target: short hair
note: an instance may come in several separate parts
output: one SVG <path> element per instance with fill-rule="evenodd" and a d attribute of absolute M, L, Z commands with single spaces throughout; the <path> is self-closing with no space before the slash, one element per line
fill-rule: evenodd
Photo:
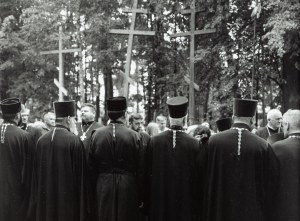
<path fill-rule="evenodd" d="M 271 119 L 275 114 L 281 115 L 282 117 L 282 113 L 277 109 L 272 109 L 268 111 L 267 115 L 267 119 Z"/>
<path fill-rule="evenodd" d="M 158 124 L 154 122 L 150 122 L 147 126 L 146 128 L 146 132 L 151 136 L 153 136 L 159 133 L 159 128 Z"/>
<path fill-rule="evenodd" d="M 48 112 L 44 114 L 43 118 L 44 122 L 46 118 L 50 115 L 54 115 L 55 117 L 55 113 L 51 112 Z"/>
<path fill-rule="evenodd" d="M 3 120 L 8 121 L 12 121 L 16 119 L 17 118 L 17 114 L 19 113 L 14 113 L 16 114 L 4 114 L 2 115 L 3 119 Z"/>
<path fill-rule="evenodd" d="M 209 139 L 210 135 L 211 137 L 211 133 L 210 129 L 205 126 L 204 126 L 201 125 L 197 127 L 194 131 L 193 137 L 194 137 L 198 135 L 206 134 L 206 137 L 204 137 L 201 139 L 202 143 L 206 143 Z"/>
<path fill-rule="evenodd" d="M 81 108 L 85 107 L 89 107 L 93 112 L 96 112 L 96 106 L 92 104 L 88 103 L 83 103 L 81 107 Z"/>
<path fill-rule="evenodd" d="M 142 115 L 138 113 L 133 113 L 135 114 L 130 115 L 129 120 L 130 123 L 133 123 L 133 120 L 143 120 L 143 119 Z"/>
<path fill-rule="evenodd" d="M 108 116 L 111 120 L 116 120 L 117 119 L 125 116 L 125 112 L 127 111 L 113 112 L 109 112 L 109 110 L 107 114 Z"/>
<path fill-rule="evenodd" d="M 156 121 L 165 121 L 168 119 L 164 116 L 160 115 L 156 117 Z"/>
<path fill-rule="evenodd" d="M 285 112 L 283 116 L 284 120 L 284 121 L 288 122 L 293 129 L 300 129 L 300 110 L 296 109 L 292 110 L 294 109 L 289 109 L 286 113 Z"/>

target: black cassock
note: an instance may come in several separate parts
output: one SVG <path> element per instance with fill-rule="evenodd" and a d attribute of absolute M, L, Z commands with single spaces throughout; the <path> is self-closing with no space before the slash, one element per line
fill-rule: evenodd
<path fill-rule="evenodd" d="M 4 137 L 4 143 L 0 142 L 0 221 L 14 221 L 27 220 L 27 211 L 29 204 L 29 199 L 32 187 L 34 187 L 34 166 L 33 161 L 35 148 L 33 138 L 26 132 L 14 125 L 8 125 Z M 0 125 L 0 131 L 1 131 L 5 124 Z"/>
<path fill-rule="evenodd" d="M 37 155 L 36 159 L 37 169 L 37 178 L 38 182 L 37 186 L 36 205 L 36 221 L 66 221 L 64 220 L 81 221 L 88 220 L 89 201 L 87 183 L 87 167 L 85 153 L 83 145 L 79 138 L 64 127 L 59 125 L 56 125 L 55 129 L 48 132 L 39 139 L 37 145 Z"/>
<path fill-rule="evenodd" d="M 98 128 L 102 127 L 103 126 L 99 123 L 95 121 L 87 123 L 86 124 L 82 123 L 78 123 L 76 124 L 78 132 L 78 135 L 81 139 L 83 143 L 83 144 L 88 156 L 88 149 L 89 149 L 92 132 L 92 131 L 97 129 Z M 83 134 L 84 132 L 84 136 Z"/>
<path fill-rule="evenodd" d="M 91 143 L 89 155 L 89 164 L 93 169 L 97 178 L 97 183 L 94 190 L 97 195 L 97 208 L 98 216 L 97 220 L 102 221 L 137 221 L 139 214 L 139 205 L 141 202 L 142 197 L 139 192 L 139 188 L 142 182 L 141 155 L 143 155 L 143 149 L 140 143 L 139 134 L 132 130 L 127 128 L 120 122 L 112 122 L 115 127 L 115 131 L 112 124 L 98 129 L 93 133 Z"/>
<path fill-rule="evenodd" d="M 147 162 L 150 188 L 150 194 L 149 198 L 150 211 L 149 216 L 151 221 L 190 221 L 199 220 L 199 214 L 201 210 L 200 198 L 200 194 L 203 189 L 200 183 L 201 172 L 200 172 L 198 163 L 200 147 L 199 141 L 182 131 L 176 130 L 176 144 L 173 148 L 174 143 L 173 136 L 173 131 L 169 130 L 152 137 L 147 152 Z"/>
<path fill-rule="evenodd" d="M 272 210 L 274 193 L 276 192 L 276 184 L 278 177 L 278 162 L 274 153 L 270 145 L 264 140 L 249 131 L 251 129 L 245 124 L 234 124 L 233 127 L 242 128 L 241 144 L 240 155 L 238 155 L 238 129 L 230 129 L 210 137 L 210 139 L 207 150 L 208 154 L 207 163 L 208 166 L 206 178 L 207 182 L 207 193 L 204 203 L 206 207 L 205 212 L 205 221 L 261 221 L 270 220 L 269 217 Z"/>
<path fill-rule="evenodd" d="M 276 203 L 276 208 L 274 211 L 274 221 L 291 221 L 300 220 L 300 140 L 299 138 L 300 134 L 291 134 L 299 137 L 297 138 L 291 137 L 281 141 L 274 143 L 272 146 L 277 157 L 280 163 L 280 177 L 278 181 L 279 183 L 279 189 L 276 195 L 276 200 L 273 202 Z"/>

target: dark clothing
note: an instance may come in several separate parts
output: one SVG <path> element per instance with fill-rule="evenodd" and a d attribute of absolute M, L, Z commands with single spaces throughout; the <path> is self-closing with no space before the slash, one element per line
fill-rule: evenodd
<path fill-rule="evenodd" d="M 148 169 L 149 183 L 151 184 L 150 191 L 150 211 L 149 216 L 151 221 L 190 221 L 199 220 L 199 214 L 201 209 L 200 200 L 200 193 L 202 189 L 199 177 L 201 176 L 198 163 L 200 147 L 199 141 L 182 131 L 176 130 L 176 144 L 173 148 L 173 130 L 168 130 L 152 137 L 147 152 Z"/>
<path fill-rule="evenodd" d="M 38 184 L 36 200 L 37 201 L 36 212 L 36 221 L 64 221 L 68 220 L 77 221 L 89 220 L 87 216 L 89 203 L 88 198 L 88 193 L 86 171 L 87 168 L 85 154 L 83 145 L 79 138 L 64 127 L 57 124 L 53 131 L 51 131 L 42 136 L 38 141 L 37 146 L 37 155 L 36 159 L 37 169 Z"/>
<path fill-rule="evenodd" d="M 276 195 L 276 200 L 273 202 L 276 203 L 276 208 L 274 211 L 274 221 L 296 221 L 300 220 L 300 138 L 287 138 L 287 139 L 274 143 L 272 147 L 280 163 L 280 176 L 278 181 L 279 185 L 279 189 Z M 300 134 L 292 134 L 295 135 L 300 136 Z"/>
<path fill-rule="evenodd" d="M 42 135 L 41 129 L 40 131 L 39 129 L 34 127 L 27 124 L 23 124 L 21 127 L 21 129 L 22 129 L 28 132 L 29 133 L 30 133 L 34 140 L 35 145 L 36 144 L 38 140 Z"/>
<path fill-rule="evenodd" d="M 276 184 L 278 177 L 278 162 L 270 145 L 264 140 L 250 132 L 250 128 L 245 124 L 233 124 L 233 127 L 242 128 L 241 134 L 241 144 L 240 155 L 238 155 L 238 130 L 233 128 L 223 132 L 211 136 L 208 144 L 207 153 L 208 166 L 206 180 L 206 186 L 207 190 L 204 205 L 206 205 L 204 220 L 209 221 L 261 221 L 270 220 L 269 217 L 271 210 L 272 197 L 276 189 Z"/>
<path fill-rule="evenodd" d="M 270 136 L 277 133 L 281 132 L 280 128 L 279 128 L 275 130 L 267 126 L 260 128 L 254 133 L 258 136 L 264 139 L 265 140 L 267 140 L 269 136 Z"/>
<path fill-rule="evenodd" d="M 0 221 L 13 221 L 28 220 L 27 211 L 29 203 L 29 199 L 31 192 L 31 188 L 34 187 L 34 166 L 33 162 L 35 146 L 32 138 L 30 134 L 19 128 L 15 125 L 8 125 L 5 134 L 4 143 L 0 142 Z M 3 123 L 0 127 L 0 131 L 2 131 Z"/>
<path fill-rule="evenodd" d="M 98 129 L 93 133 L 91 143 L 89 157 L 89 163 L 94 170 L 97 177 L 97 184 L 94 192 L 97 194 L 97 207 L 98 215 L 97 220 L 102 221 L 136 221 L 138 218 L 139 212 L 138 208 L 142 198 L 139 194 L 139 190 L 141 175 L 141 170 L 140 165 L 142 165 L 141 158 L 138 156 L 142 155 L 143 148 L 141 147 L 139 134 L 132 130 L 127 128 L 120 122 L 112 122 L 115 126 L 115 136 L 113 136 L 113 124 Z"/>
<path fill-rule="evenodd" d="M 90 144 L 91 139 L 92 131 L 98 128 L 102 127 L 103 126 L 99 123 L 94 121 L 86 123 L 78 123 L 77 126 L 78 135 L 81 139 L 83 143 L 85 149 L 87 153 L 87 157 L 88 155 L 88 151 Z M 84 132 L 85 132 L 85 136 L 82 136 Z"/>

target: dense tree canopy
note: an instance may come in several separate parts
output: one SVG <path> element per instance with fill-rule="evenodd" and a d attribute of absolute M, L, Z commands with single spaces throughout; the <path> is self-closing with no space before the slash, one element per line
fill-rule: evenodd
<path fill-rule="evenodd" d="M 53 84 L 53 79 L 58 77 L 58 55 L 39 55 L 40 51 L 58 49 L 58 27 L 62 25 L 64 36 L 64 48 L 81 48 L 83 53 L 69 53 L 64 55 L 65 86 L 69 93 L 66 99 L 96 103 L 96 99 L 100 97 L 101 116 L 104 115 L 104 99 L 114 95 L 122 94 L 128 35 L 109 34 L 110 29 L 130 29 L 130 14 L 122 12 L 122 8 L 130 8 L 134 2 L 129 0 L 74 0 L 70 1 L 54 0 L 1 0 L 0 9 L 0 99 L 15 96 L 21 98 L 37 117 L 45 111 L 51 110 L 51 103 L 58 99 L 58 88 Z M 226 0 L 196 0 L 196 9 L 206 9 L 196 14 L 196 29 L 217 28 L 217 33 L 197 36 L 195 47 L 195 81 L 199 86 L 199 91 L 195 91 L 195 122 L 214 119 L 231 114 L 231 104 L 233 97 L 251 98 L 253 85 L 253 98 L 259 99 L 260 113 L 264 114 L 265 108 L 281 107 L 282 111 L 292 108 L 300 108 L 300 0 L 272 1 L 268 0 L 261 1 L 261 8 L 258 1 Z M 146 120 L 150 121 L 159 114 L 166 114 L 166 99 L 171 96 L 180 95 L 188 96 L 188 84 L 183 77 L 189 75 L 189 37 L 171 38 L 172 33 L 189 31 L 190 16 L 181 14 L 181 9 L 189 9 L 191 1 L 185 0 L 139 0 L 138 8 L 148 9 L 149 14 L 138 14 L 135 29 L 155 31 L 155 36 L 134 36 L 132 61 L 137 69 L 132 71 L 131 78 L 136 89 L 132 89 L 129 96 L 131 109 L 143 111 L 137 107 L 144 107 Z M 83 85 L 79 76 L 83 77 Z M 259 12 L 253 16 L 255 11 Z"/>

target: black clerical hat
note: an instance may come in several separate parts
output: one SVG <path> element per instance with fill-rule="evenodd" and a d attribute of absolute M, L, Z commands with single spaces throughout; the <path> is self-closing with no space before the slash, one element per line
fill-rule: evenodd
<path fill-rule="evenodd" d="M 2 111 L 3 114 L 15 114 L 21 111 L 21 104 L 20 99 L 16 98 L 7 98 L 9 99 L 4 99 L 0 104 Z"/>
<path fill-rule="evenodd" d="M 167 100 L 168 110 L 169 108 L 169 113 L 171 118 L 180 118 L 184 117 L 187 113 L 188 98 L 182 96 L 180 97 L 174 97 Z"/>
<path fill-rule="evenodd" d="M 230 129 L 232 124 L 232 119 L 230 118 L 223 118 L 218 120 L 217 119 L 216 123 L 218 130 L 219 131 L 221 132 L 222 131 Z"/>
<path fill-rule="evenodd" d="M 280 141 L 284 139 L 284 133 L 282 132 L 274 134 L 272 134 L 272 135 L 268 137 L 267 142 L 271 144 L 276 143 L 274 142 Z"/>
<path fill-rule="evenodd" d="M 234 99 L 233 110 L 233 115 L 239 117 L 252 117 L 255 115 L 257 106 L 257 100 L 247 99 L 240 99 L 236 98 Z"/>
<path fill-rule="evenodd" d="M 56 118 L 71 117 L 75 117 L 76 115 L 76 104 L 74 100 L 69 100 L 71 101 L 63 101 L 55 102 L 53 103 L 55 115 L 56 115 Z"/>
<path fill-rule="evenodd" d="M 107 111 L 111 113 L 118 113 L 126 111 L 127 107 L 127 102 L 125 97 L 119 96 L 117 97 L 112 97 L 107 99 L 106 101 L 107 107 Z"/>

